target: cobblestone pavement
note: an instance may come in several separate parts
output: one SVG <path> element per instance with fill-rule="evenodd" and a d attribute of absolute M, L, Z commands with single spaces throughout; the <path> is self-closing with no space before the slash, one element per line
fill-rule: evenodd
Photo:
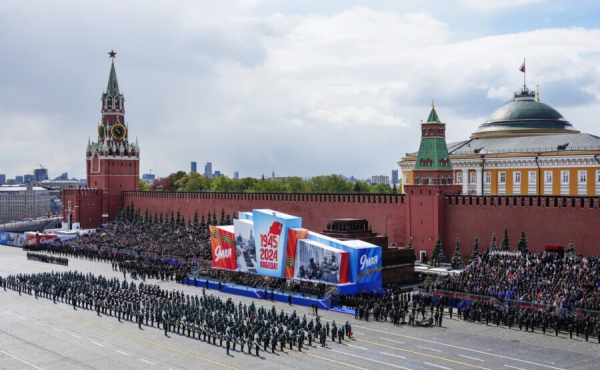
<path fill-rule="evenodd" d="M 194 368 L 267 369 L 432 369 L 533 369 L 537 370 L 562 369 L 597 369 L 600 362 L 600 345 L 594 337 L 587 343 L 583 337 L 570 339 L 563 334 L 556 338 L 553 332 L 533 333 L 459 321 L 445 316 L 442 328 L 395 327 L 388 322 L 362 322 L 347 314 L 319 311 L 324 321 L 343 323 L 347 320 L 352 324 L 356 339 L 342 341 L 342 344 L 328 342 L 327 348 L 309 347 L 300 352 L 287 348 L 284 352 L 266 353 L 261 350 L 259 357 L 234 351 L 228 357 L 224 348 L 175 334 L 165 337 L 163 331 L 149 326 L 140 331 L 134 321 L 119 323 L 115 317 L 98 317 L 94 311 L 73 308 L 68 305 L 26 295 L 19 296 L 17 292 L 0 290 L 0 369 L 190 369 Z M 112 271 L 110 264 L 70 258 L 70 266 L 61 266 L 26 260 L 25 252 L 17 248 L 0 246 L 0 276 L 22 272 L 65 271 L 74 270 L 123 278 L 122 273 Z M 168 289 L 182 290 L 191 294 L 201 294 L 201 289 L 174 283 L 147 280 Z M 308 307 L 274 303 L 277 310 L 296 311 L 310 319 Z M 249 298 L 227 295 L 210 289 L 206 294 L 215 294 L 235 301 L 252 302 Z M 255 300 L 256 304 L 271 308 L 272 302 Z"/>

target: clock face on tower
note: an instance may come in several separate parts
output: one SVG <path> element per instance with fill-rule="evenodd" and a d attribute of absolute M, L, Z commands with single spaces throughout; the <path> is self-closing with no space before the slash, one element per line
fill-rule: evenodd
<path fill-rule="evenodd" d="M 106 129 L 104 125 L 100 125 L 98 128 L 98 138 L 99 142 L 103 142 L 106 136 Z"/>
<path fill-rule="evenodd" d="M 116 140 L 121 140 L 125 138 L 127 131 L 126 127 L 123 125 L 119 123 L 117 123 L 111 128 L 110 132 L 112 137 Z"/>

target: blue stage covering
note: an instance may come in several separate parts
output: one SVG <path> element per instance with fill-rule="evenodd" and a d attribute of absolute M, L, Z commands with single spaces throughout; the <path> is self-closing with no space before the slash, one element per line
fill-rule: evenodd
<path fill-rule="evenodd" d="M 222 287 L 221 292 L 225 293 L 238 295 L 260 300 L 264 299 L 265 292 L 264 289 L 254 288 L 246 286 L 242 286 L 231 283 L 222 282 Z M 317 304 L 320 309 L 331 310 L 331 304 L 329 300 L 324 298 L 320 299 L 313 297 L 300 294 L 292 294 L 292 305 L 300 305 L 309 307 L 313 304 Z M 288 303 L 288 293 L 275 291 L 273 299 L 275 301 Z M 218 281 L 208 279 L 208 283 L 209 289 L 218 290 Z M 206 288 L 206 279 L 197 280 L 197 287 L 202 288 Z M 184 285 L 194 286 L 194 280 L 185 278 L 183 282 Z M 267 290 L 267 300 L 271 300 L 271 290 Z"/>

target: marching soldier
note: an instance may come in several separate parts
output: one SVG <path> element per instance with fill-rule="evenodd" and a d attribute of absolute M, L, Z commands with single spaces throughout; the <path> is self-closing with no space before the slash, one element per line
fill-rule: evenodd
<path fill-rule="evenodd" d="M 228 356 L 230 355 L 229 353 L 231 342 L 232 337 L 231 336 L 231 330 L 229 326 L 226 329 L 226 334 L 225 332 L 226 338 L 226 352 Z"/>
<path fill-rule="evenodd" d="M 255 347 L 256 352 L 256 356 L 259 357 L 260 341 L 260 337 L 258 333 L 256 333 L 254 337 L 254 341 L 253 344 Z"/>

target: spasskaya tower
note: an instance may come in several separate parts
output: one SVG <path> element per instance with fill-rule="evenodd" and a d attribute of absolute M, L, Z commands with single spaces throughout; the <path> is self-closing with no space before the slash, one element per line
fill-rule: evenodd
<path fill-rule="evenodd" d="M 111 67 L 106 91 L 101 95 L 101 120 L 97 127 L 97 141 L 88 140 L 86 151 L 86 162 L 87 188 L 71 190 L 66 188 L 63 194 L 63 215 L 66 226 L 86 228 L 97 227 L 114 219 L 117 215 L 120 207 L 124 206 L 124 192 L 139 190 L 139 171 L 140 149 L 136 139 L 134 143 L 129 140 L 129 127 L 125 119 L 125 98 L 120 92 L 114 63 L 116 52 L 112 51 L 108 53 L 111 59 Z"/>

